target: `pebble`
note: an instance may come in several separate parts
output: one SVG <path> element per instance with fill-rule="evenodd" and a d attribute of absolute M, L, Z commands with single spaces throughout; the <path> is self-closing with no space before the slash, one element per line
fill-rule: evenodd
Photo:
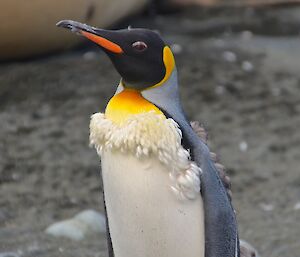
<path fill-rule="evenodd" d="M 101 213 L 97 212 L 93 210 L 86 210 L 81 212 L 75 216 L 75 219 L 87 225 L 87 227 L 91 230 L 95 232 L 100 232 L 98 233 L 106 232 L 106 220 L 105 216 Z"/>
<path fill-rule="evenodd" d="M 220 48 L 226 47 L 225 46 L 225 41 L 222 39 L 215 39 L 213 42 L 214 46 Z"/>
<path fill-rule="evenodd" d="M 271 91 L 272 95 L 277 97 L 281 95 L 281 89 L 277 87 L 272 87 Z"/>
<path fill-rule="evenodd" d="M 20 255 L 16 253 L 12 252 L 0 252 L 0 257 L 20 257 Z"/>
<path fill-rule="evenodd" d="M 294 206 L 294 210 L 300 210 L 300 202 L 297 202 Z"/>
<path fill-rule="evenodd" d="M 239 148 L 241 152 L 246 152 L 248 149 L 248 143 L 245 141 L 241 141 L 239 144 Z"/>
<path fill-rule="evenodd" d="M 260 206 L 263 211 L 269 212 L 274 210 L 274 205 L 265 203 L 261 203 Z"/>
<path fill-rule="evenodd" d="M 248 41 L 252 39 L 253 37 L 253 33 L 250 31 L 246 30 L 241 32 L 241 36 L 242 40 Z"/>
<path fill-rule="evenodd" d="M 237 57 L 236 54 L 230 51 L 224 51 L 223 54 L 223 59 L 228 62 L 233 63 L 237 61 Z"/>
<path fill-rule="evenodd" d="M 72 240 L 79 241 L 85 239 L 89 234 L 104 233 L 106 230 L 106 223 L 105 216 L 101 213 L 97 212 L 93 210 L 86 210 L 76 214 L 73 218 L 57 222 L 49 226 L 45 231 L 46 233 L 55 237 L 63 237 L 68 238 Z"/>
<path fill-rule="evenodd" d="M 171 47 L 172 52 L 175 54 L 180 54 L 182 51 L 182 46 L 179 44 L 172 44 Z"/>
<path fill-rule="evenodd" d="M 242 64 L 242 69 L 247 72 L 251 72 L 255 69 L 254 68 L 253 64 L 249 61 L 243 61 Z"/>
<path fill-rule="evenodd" d="M 224 95 L 224 94 L 226 90 L 224 86 L 220 85 L 215 88 L 215 93 L 218 95 Z"/>

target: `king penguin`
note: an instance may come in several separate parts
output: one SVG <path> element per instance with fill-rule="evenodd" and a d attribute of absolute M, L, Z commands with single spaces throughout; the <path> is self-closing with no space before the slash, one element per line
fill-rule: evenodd
<path fill-rule="evenodd" d="M 91 116 L 90 131 L 90 142 L 96 149 L 101 158 L 102 173 L 104 192 L 104 202 L 107 220 L 107 232 L 109 252 L 109 257 L 240 257 L 239 242 L 235 213 L 226 190 L 220 178 L 207 146 L 203 140 L 197 136 L 187 119 L 181 105 L 178 89 L 177 72 L 174 57 L 170 48 L 156 32 L 146 29 L 103 30 L 70 20 L 62 20 L 56 26 L 66 28 L 98 44 L 108 56 L 122 78 L 113 97 L 109 100 L 104 113 L 97 113 Z"/>

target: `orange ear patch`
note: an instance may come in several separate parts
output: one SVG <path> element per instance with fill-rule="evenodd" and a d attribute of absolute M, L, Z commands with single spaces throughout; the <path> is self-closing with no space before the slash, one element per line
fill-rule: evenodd
<path fill-rule="evenodd" d="M 123 91 L 111 98 L 106 108 L 105 113 L 106 118 L 107 118 L 118 124 L 122 124 L 122 122 L 126 121 L 132 115 L 148 112 L 152 111 L 158 114 L 163 114 L 155 105 L 148 101 L 142 96 L 140 92 L 130 89 L 124 89 Z"/>
<path fill-rule="evenodd" d="M 146 90 L 148 89 L 157 87 L 161 85 L 166 81 L 168 80 L 175 66 L 175 60 L 173 54 L 171 50 L 168 46 L 165 46 L 163 50 L 163 60 L 165 67 L 166 70 L 164 78 L 158 83 L 146 89 Z"/>
<path fill-rule="evenodd" d="M 110 41 L 109 40 L 97 35 L 85 31 L 81 31 L 80 33 L 87 38 L 92 41 L 106 49 L 111 52 L 121 54 L 119 53 L 123 53 L 123 51 L 121 47 L 115 43 Z"/>

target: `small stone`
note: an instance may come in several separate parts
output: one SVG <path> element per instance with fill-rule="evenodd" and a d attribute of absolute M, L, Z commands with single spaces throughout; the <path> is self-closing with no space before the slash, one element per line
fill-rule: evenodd
<path fill-rule="evenodd" d="M 180 54 L 182 51 L 182 46 L 179 44 L 175 44 L 177 43 L 171 45 L 171 49 L 174 54 Z"/>
<path fill-rule="evenodd" d="M 220 85 L 215 88 L 215 93 L 218 95 L 223 95 L 225 92 L 226 91 L 224 86 Z"/>
<path fill-rule="evenodd" d="M 216 47 L 221 48 L 223 48 L 225 45 L 225 43 L 223 39 L 215 39 L 213 43 Z"/>
<path fill-rule="evenodd" d="M 241 32 L 241 36 L 242 40 L 248 41 L 248 40 L 252 39 L 253 35 L 254 34 L 250 31 L 246 30 Z"/>
<path fill-rule="evenodd" d="M 106 220 L 103 214 L 97 212 L 93 210 L 85 210 L 74 216 L 73 218 L 54 223 L 47 228 L 45 232 L 55 237 L 63 237 L 68 238 L 72 240 L 79 241 L 84 239 L 88 234 L 102 233 L 106 231 Z"/>
<path fill-rule="evenodd" d="M 0 257 L 20 257 L 20 255 L 16 253 L 12 252 L 0 252 Z"/>
<path fill-rule="evenodd" d="M 251 72 L 255 69 L 254 68 L 253 64 L 249 61 L 243 61 L 242 64 L 242 69 L 247 72 Z"/>
<path fill-rule="evenodd" d="M 14 172 L 13 174 L 12 172 L 12 178 L 15 182 L 16 181 L 20 180 L 21 177 L 20 174 Z"/>
<path fill-rule="evenodd" d="M 300 210 L 300 202 L 297 202 L 294 206 L 294 210 L 298 210 L 296 211 Z"/>
<path fill-rule="evenodd" d="M 70 203 L 74 204 L 78 204 L 78 200 L 76 198 L 72 197 L 70 199 Z"/>
<path fill-rule="evenodd" d="M 241 152 L 246 152 L 248 149 L 248 143 L 245 141 L 241 141 L 239 145 L 239 148 Z"/>
<path fill-rule="evenodd" d="M 85 235 L 84 234 L 84 230 L 85 230 L 81 223 L 77 222 L 76 220 L 70 219 L 71 220 L 66 220 L 59 222 L 53 224 L 46 229 L 46 233 L 51 235 L 55 237 L 63 237 L 71 239 L 77 241 L 83 240 Z"/>
<path fill-rule="evenodd" d="M 274 205 L 265 203 L 261 203 L 260 206 L 263 211 L 269 212 L 274 210 Z"/>
<path fill-rule="evenodd" d="M 100 213 L 93 210 L 86 210 L 81 212 L 74 217 L 76 220 L 80 221 L 85 224 L 90 230 L 95 232 L 98 233 L 102 233 L 106 232 L 106 219 L 104 215 Z"/>
<path fill-rule="evenodd" d="M 224 51 L 223 54 L 223 59 L 228 62 L 233 63 L 237 61 L 237 57 L 236 54 L 230 51 Z"/>
<path fill-rule="evenodd" d="M 273 87 L 271 90 L 272 95 L 277 97 L 281 95 L 281 89 L 277 87 Z"/>

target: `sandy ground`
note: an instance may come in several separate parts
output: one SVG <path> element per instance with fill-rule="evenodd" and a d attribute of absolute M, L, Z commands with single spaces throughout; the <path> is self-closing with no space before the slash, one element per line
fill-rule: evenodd
<path fill-rule="evenodd" d="M 201 121 L 209 131 L 211 148 L 219 154 L 232 179 L 234 205 L 237 210 L 241 237 L 256 246 L 263 257 L 300 257 L 300 177 L 299 173 L 300 145 L 300 69 L 300 51 L 299 36 L 291 31 L 286 34 L 281 26 L 271 36 L 259 30 L 253 34 L 248 32 L 249 26 L 243 24 L 233 31 L 223 26 L 218 31 L 218 26 L 203 30 L 201 19 L 211 24 L 211 17 L 199 11 L 137 19 L 129 23 L 160 29 L 167 42 L 174 44 L 176 49 L 181 48 L 176 57 L 184 107 L 190 118 Z M 89 122 L 90 115 L 103 109 L 114 91 L 119 78 L 106 56 L 93 46 L 83 49 L 54 56 L 23 62 L 1 64 L 0 69 L 0 220 L 0 252 L 14 252 L 17 256 L 44 257 L 96 257 L 107 257 L 105 236 L 94 236 L 80 242 L 53 238 L 43 233 L 46 227 L 56 221 L 70 217 L 84 209 L 90 208 L 103 211 L 99 162 L 96 152 L 88 146 Z M 216 20 L 234 18 L 243 22 L 243 17 L 249 17 L 248 10 L 233 16 L 229 13 L 220 18 L 218 12 L 209 14 Z"/>

